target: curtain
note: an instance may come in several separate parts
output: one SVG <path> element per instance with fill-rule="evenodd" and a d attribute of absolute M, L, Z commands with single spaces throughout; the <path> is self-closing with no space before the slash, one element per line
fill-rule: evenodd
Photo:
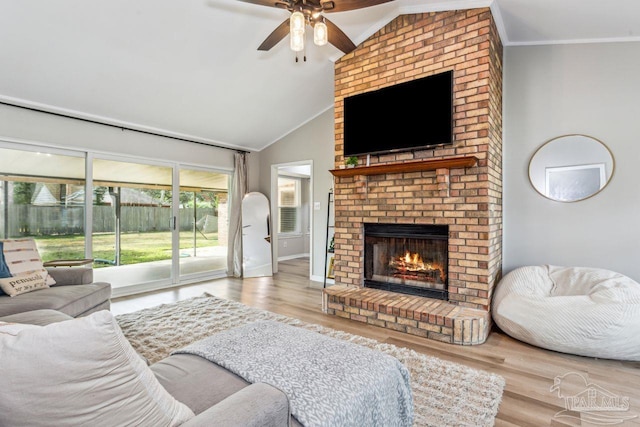
<path fill-rule="evenodd" d="M 241 214 L 243 198 L 247 191 L 246 153 L 239 152 L 234 155 L 235 166 L 231 184 L 229 214 L 229 233 L 227 263 L 227 275 L 235 277 L 242 277 L 243 273 L 242 268 L 243 261 L 242 244 L 242 221 Z"/>

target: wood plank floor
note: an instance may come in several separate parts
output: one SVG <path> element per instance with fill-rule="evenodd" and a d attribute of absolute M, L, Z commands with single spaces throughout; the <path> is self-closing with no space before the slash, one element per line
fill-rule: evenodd
<path fill-rule="evenodd" d="M 577 418 L 557 417 L 557 413 L 565 409 L 564 400 L 550 390 L 555 377 L 574 372 L 583 375 L 592 383 L 605 389 L 621 399 L 629 398 L 629 410 L 616 413 L 624 417 L 636 417 L 615 425 L 640 426 L 640 363 L 595 359 L 558 353 L 537 348 L 515 340 L 494 329 L 485 344 L 474 346 L 462 346 L 442 343 L 324 314 L 321 309 L 321 290 L 317 288 L 318 284 L 307 279 L 309 271 L 308 259 L 298 259 L 279 263 L 279 272 L 274 277 L 243 279 L 226 278 L 150 293 L 114 299 L 112 303 L 112 312 L 116 315 L 162 304 L 169 303 L 207 293 L 299 319 L 415 350 L 424 354 L 502 375 L 507 381 L 495 426 L 583 426 L 600 424 L 586 422 L 584 413 L 577 412 L 571 413 Z M 577 385 L 577 391 L 587 390 L 587 386 Z"/>

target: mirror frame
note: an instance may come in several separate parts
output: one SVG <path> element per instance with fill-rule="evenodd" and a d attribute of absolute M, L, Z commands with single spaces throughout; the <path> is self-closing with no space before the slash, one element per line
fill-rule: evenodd
<path fill-rule="evenodd" d="M 545 198 L 552 201 L 564 203 L 572 203 L 586 200 L 602 192 L 610 183 L 615 173 L 616 165 L 615 158 L 612 152 L 606 144 L 597 138 L 588 135 L 575 133 L 577 134 L 565 134 L 549 139 L 539 146 L 531 156 L 529 161 L 527 173 L 528 173 L 529 182 L 536 192 Z M 561 200 L 550 197 L 542 191 L 538 189 L 534 183 L 531 172 L 532 168 L 532 164 L 536 156 L 539 152 L 552 143 L 566 137 L 584 137 L 600 144 L 606 149 L 611 159 L 611 172 L 607 178 L 606 176 L 606 182 L 599 190 L 585 197 L 573 200 Z"/>

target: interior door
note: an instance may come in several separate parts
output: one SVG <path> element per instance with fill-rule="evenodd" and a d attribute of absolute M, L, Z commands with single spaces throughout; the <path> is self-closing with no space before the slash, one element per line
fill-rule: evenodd
<path fill-rule="evenodd" d="M 247 278 L 249 277 L 272 276 L 271 237 L 269 227 L 270 213 L 269 202 L 266 196 L 258 192 L 250 192 L 243 198 L 242 205 L 242 221 L 243 269 L 243 277 Z"/>

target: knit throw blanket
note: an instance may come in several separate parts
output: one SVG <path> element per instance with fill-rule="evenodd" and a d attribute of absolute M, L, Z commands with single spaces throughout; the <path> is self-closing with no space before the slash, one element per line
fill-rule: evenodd
<path fill-rule="evenodd" d="M 406 367 L 392 356 L 349 342 L 278 322 L 266 320 L 251 323 L 214 334 L 173 353 L 184 353 L 197 355 L 218 364 L 243 378 L 250 383 L 262 382 L 270 384 L 282 390 L 289 398 L 292 415 L 306 427 L 319 426 L 411 426 L 413 422 L 413 404 L 409 373 Z"/>

